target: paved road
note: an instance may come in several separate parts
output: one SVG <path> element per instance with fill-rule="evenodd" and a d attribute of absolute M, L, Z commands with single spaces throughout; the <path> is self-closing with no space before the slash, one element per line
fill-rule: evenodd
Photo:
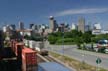
<path fill-rule="evenodd" d="M 66 46 L 60 45 L 50 45 L 46 44 L 45 47 L 49 50 L 54 51 L 58 53 L 63 54 L 63 53 L 68 56 L 78 60 L 81 61 L 85 61 L 85 62 L 94 66 L 97 66 L 96 61 L 97 57 L 101 58 L 102 62 L 100 65 L 100 67 L 104 68 L 108 70 L 108 55 L 106 54 L 104 54 L 92 52 L 79 50 L 78 51 L 77 46 L 73 45 L 64 45 Z M 63 51 L 64 49 L 64 53 Z"/>

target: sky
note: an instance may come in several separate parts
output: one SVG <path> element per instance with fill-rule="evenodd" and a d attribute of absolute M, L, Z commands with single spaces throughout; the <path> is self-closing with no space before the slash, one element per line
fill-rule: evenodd
<path fill-rule="evenodd" d="M 88 24 L 92 25 L 96 23 L 100 23 L 103 29 L 107 29 L 108 31 L 108 0 L 0 0 L 0 22 L 1 26 L 5 25 L 6 24 L 16 24 L 14 25 L 18 26 L 18 22 L 20 21 L 24 22 L 25 27 L 28 27 L 30 23 L 41 24 L 48 24 L 49 26 L 49 16 L 54 16 L 55 20 L 60 24 L 61 23 L 67 23 L 71 25 L 73 23 L 77 24 L 78 22 L 78 18 L 80 17 L 84 17 L 86 21 L 86 24 Z"/>

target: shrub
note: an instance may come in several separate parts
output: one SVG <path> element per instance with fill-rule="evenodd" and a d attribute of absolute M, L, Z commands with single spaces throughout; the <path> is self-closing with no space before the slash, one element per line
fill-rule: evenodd
<path fill-rule="evenodd" d="M 103 53 L 105 53 L 105 49 L 107 48 L 104 47 L 102 47 L 98 49 L 98 52 Z"/>
<path fill-rule="evenodd" d="M 64 38 L 60 38 L 55 42 L 58 43 L 64 43 L 62 42 L 67 43 L 71 43 L 69 42 L 74 43 L 74 39 L 72 38 L 66 38 L 62 39 Z"/>

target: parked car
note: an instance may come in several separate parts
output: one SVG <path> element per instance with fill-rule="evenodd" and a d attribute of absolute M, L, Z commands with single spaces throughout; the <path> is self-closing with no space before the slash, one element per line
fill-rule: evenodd
<path fill-rule="evenodd" d="M 102 47 L 108 48 L 108 40 L 99 40 L 97 44 L 98 49 L 99 48 L 103 48 Z"/>
<path fill-rule="evenodd" d="M 108 40 L 99 40 L 97 44 L 98 52 L 107 53 L 108 49 L 107 51 L 108 47 Z"/>

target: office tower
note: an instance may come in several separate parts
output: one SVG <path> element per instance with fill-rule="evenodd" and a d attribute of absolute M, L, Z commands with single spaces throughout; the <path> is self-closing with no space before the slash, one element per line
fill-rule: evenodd
<path fill-rule="evenodd" d="M 49 27 L 52 32 L 56 31 L 57 25 L 56 19 L 55 21 L 53 16 L 50 16 L 50 27 Z"/>
<path fill-rule="evenodd" d="M 58 26 L 57 22 L 58 21 L 54 20 L 54 30 L 55 32 Z"/>
<path fill-rule="evenodd" d="M 31 29 L 34 30 L 38 30 L 38 26 L 37 25 L 33 25 Z"/>
<path fill-rule="evenodd" d="M 75 30 L 76 29 L 76 25 L 73 23 L 72 22 L 71 30 Z"/>
<path fill-rule="evenodd" d="M 33 28 L 34 24 L 32 22 L 29 27 L 31 30 Z"/>
<path fill-rule="evenodd" d="M 63 23 L 60 24 L 61 28 L 60 31 L 63 32 L 65 32 L 65 24 Z"/>
<path fill-rule="evenodd" d="M 20 30 L 24 30 L 24 23 L 23 22 L 19 22 L 19 28 Z"/>
<path fill-rule="evenodd" d="M 38 25 L 38 29 L 42 28 L 41 27 L 41 25 Z"/>
<path fill-rule="evenodd" d="M 90 25 L 85 25 L 85 31 L 90 31 L 91 29 L 90 30 Z"/>
<path fill-rule="evenodd" d="M 82 17 L 80 17 L 78 21 L 78 31 L 81 31 L 83 34 L 85 31 L 85 19 Z"/>

